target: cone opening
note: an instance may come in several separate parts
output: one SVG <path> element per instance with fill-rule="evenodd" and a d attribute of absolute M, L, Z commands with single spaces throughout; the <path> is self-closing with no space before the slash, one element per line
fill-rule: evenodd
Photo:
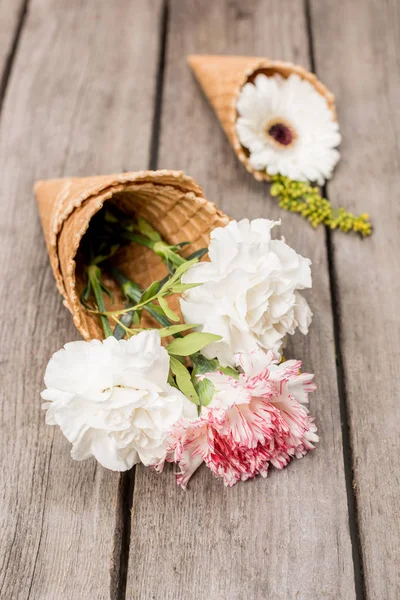
<path fill-rule="evenodd" d="M 64 222 L 58 240 L 57 251 L 66 304 L 73 315 L 74 323 L 85 339 L 97 338 L 101 340 L 104 336 L 99 317 L 87 311 L 81 302 L 81 294 L 87 282 L 83 252 L 84 245 L 93 233 L 93 224 L 101 211 L 113 206 L 130 218 L 136 219 L 140 217 L 148 221 L 170 246 L 189 240 L 190 245 L 182 249 L 181 254 L 186 256 L 200 249 L 208 246 L 210 231 L 216 227 L 226 225 L 230 219 L 218 210 L 215 205 L 178 182 L 174 185 L 146 181 L 138 183 L 131 182 L 118 187 L 101 190 L 94 196 L 87 197 L 82 204 L 75 208 Z M 123 274 L 144 289 L 154 281 L 163 279 L 167 273 L 167 269 L 161 259 L 150 249 L 130 241 L 116 252 L 113 261 Z M 126 305 L 126 300 L 123 296 L 118 285 L 112 278 L 105 277 L 104 282 L 114 296 L 112 306 L 105 296 L 106 309 L 117 310 Z M 155 327 L 157 323 L 143 310 L 141 327 Z M 171 297 L 170 307 L 179 314 L 179 299 Z M 92 295 L 88 304 L 94 305 Z"/>
<path fill-rule="evenodd" d="M 67 178 L 36 182 L 35 191 L 51 264 L 58 289 L 64 298 L 64 304 L 71 312 L 75 326 L 86 340 L 104 337 L 99 317 L 88 312 L 79 299 L 86 281 L 82 251 L 85 235 L 90 236 L 93 232 L 90 228 L 93 219 L 105 207 L 115 205 L 127 215 L 140 216 L 151 223 L 170 246 L 188 240 L 192 244 L 181 251 L 185 255 L 208 246 L 210 231 L 216 227 L 225 226 L 230 220 L 213 203 L 204 198 L 202 190 L 194 180 L 180 171 L 160 170 L 134 172 L 79 178 Z M 131 243 L 118 254 L 119 266 L 143 288 L 165 275 L 167 270 L 160 258 L 147 248 Z M 114 309 L 125 304 L 125 300 L 120 293 L 114 280 L 105 282 L 115 293 Z M 153 327 L 153 323 L 144 326 Z"/>
<path fill-rule="evenodd" d="M 291 63 L 267 61 L 267 64 L 261 64 L 246 75 L 246 77 L 237 93 L 240 93 L 241 88 L 247 83 L 253 83 L 259 74 L 263 74 L 268 77 L 272 77 L 278 75 L 286 79 L 293 74 L 297 74 L 301 79 L 305 79 L 314 87 L 316 91 L 326 99 L 327 103 L 335 118 L 336 116 L 333 96 L 322 82 L 319 81 L 315 75 L 302 67 Z"/>
<path fill-rule="evenodd" d="M 161 235 L 167 243 L 174 244 L 184 241 L 193 241 L 186 251 L 187 255 L 203 245 L 197 228 L 190 228 L 190 215 L 184 208 L 186 194 L 169 187 L 152 185 L 150 190 L 143 189 L 139 191 L 121 191 L 111 195 L 91 217 L 86 231 L 80 241 L 76 254 L 73 258 L 75 265 L 75 288 L 76 298 L 79 299 L 86 284 L 85 265 L 88 261 L 87 247 L 100 235 L 96 222 L 101 214 L 110 208 L 115 207 L 132 222 L 141 217 L 150 223 Z M 112 258 L 113 264 L 127 277 L 144 289 L 154 281 L 163 279 L 169 273 L 162 260 L 152 250 L 134 242 L 125 242 Z M 105 296 L 107 309 L 116 310 L 125 306 L 126 302 L 119 286 L 104 268 L 104 283 L 113 296 L 113 302 Z M 79 304 L 82 320 L 88 323 L 92 337 L 104 337 L 98 317 L 87 312 L 83 306 Z M 157 327 L 156 321 L 143 312 L 142 327 Z M 173 298 L 170 303 L 173 310 L 179 311 L 178 299 Z"/>
<path fill-rule="evenodd" d="M 262 74 L 266 75 L 268 77 L 272 77 L 276 75 L 280 75 L 286 79 L 289 75 L 293 73 L 293 69 L 288 66 L 282 65 L 274 67 L 263 67 L 255 69 L 251 74 L 247 76 L 245 83 L 253 83 L 257 76 L 257 75 Z"/>

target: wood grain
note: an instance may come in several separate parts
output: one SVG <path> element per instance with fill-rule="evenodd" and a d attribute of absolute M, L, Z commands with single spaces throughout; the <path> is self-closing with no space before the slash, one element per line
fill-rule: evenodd
<path fill-rule="evenodd" d="M 32 0 L 5 99 L 0 128 L 0 165 L 2 182 L 0 208 L 0 269 L 2 318 L 0 372 L 2 384 L 0 446 L 1 450 L 0 523 L 0 598 L 11 599 L 105 599 L 116 595 L 119 571 L 120 518 L 118 504 L 119 475 L 98 467 L 94 459 L 77 464 L 69 457 L 69 445 L 58 429 L 45 426 L 39 393 L 43 386 L 43 373 L 50 355 L 66 342 L 79 337 L 55 287 L 45 247 L 33 194 L 35 179 L 68 175 L 88 175 L 146 168 L 149 162 L 159 43 L 161 0 L 119 0 L 108 2 L 69 0 Z"/>
<path fill-rule="evenodd" d="M 290 345 L 289 355 L 302 358 L 306 369 L 316 373 L 319 390 L 311 400 L 311 412 L 316 415 L 321 441 L 315 452 L 281 472 L 273 472 L 267 480 L 258 479 L 227 490 L 203 466 L 193 478 L 186 493 L 177 489 L 171 468 L 159 476 L 139 467 L 136 471 L 127 594 L 130 599 L 196 600 L 202 598 L 221 600 L 351 599 L 355 597 L 342 452 L 342 444 L 325 237 L 324 229 L 315 231 L 297 216 L 281 213 L 263 185 L 254 181 L 238 162 L 215 117 L 185 62 L 186 55 L 193 53 L 215 53 L 256 54 L 295 61 L 308 66 L 308 47 L 303 2 L 257 1 L 199 0 L 188 2 L 173 0 L 170 5 L 159 159 L 159 168 L 183 168 L 205 187 L 206 196 L 234 217 L 283 217 L 282 231 L 290 244 L 313 261 L 314 288 L 308 296 L 315 315 L 310 335 L 305 339 L 299 333 Z"/>
<path fill-rule="evenodd" d="M 357 238 L 334 234 L 333 239 L 333 256 L 339 302 L 340 337 L 345 379 L 345 389 L 350 417 L 350 431 L 353 453 L 354 485 L 356 493 L 366 592 L 368 600 L 394 600 L 400 598 L 400 507 L 399 496 L 400 470 L 398 465 L 400 408 L 397 384 L 400 355 L 400 315 L 399 311 L 400 279 L 399 191 L 400 187 L 399 133 L 400 127 L 400 82 L 399 57 L 400 7 L 396 0 L 377 3 L 360 0 L 342 0 L 333 4 L 312 1 L 312 19 L 317 73 L 336 91 L 339 119 L 343 138 L 341 163 L 328 188 L 330 199 L 335 204 L 342 203 L 355 212 L 369 212 L 375 228 L 372 237 L 362 242 Z"/>
<path fill-rule="evenodd" d="M 26 0 L 13 0 L 13 2 L 2 0 L 0 3 L 0 67 L 2 82 L 5 86 L 4 73 L 8 71 L 14 50 L 14 46 L 18 35 L 19 29 L 22 25 L 23 15 L 25 10 Z"/>

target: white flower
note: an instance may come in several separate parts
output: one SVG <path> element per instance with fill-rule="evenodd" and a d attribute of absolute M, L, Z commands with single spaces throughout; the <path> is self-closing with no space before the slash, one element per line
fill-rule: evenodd
<path fill-rule="evenodd" d="M 184 292 L 180 303 L 185 322 L 200 324 L 201 330 L 222 336 L 222 340 L 206 346 L 201 352 L 208 358 L 217 357 L 222 365 L 235 365 L 235 353 L 249 353 L 261 347 L 278 353 L 286 334 L 293 334 L 297 327 L 306 335 L 312 314 L 306 301 L 297 290 L 311 287 L 310 260 L 299 255 L 282 240 L 271 240 L 271 230 L 278 222 L 262 219 L 250 221 L 244 218 L 241 222 L 232 221 L 224 228 L 217 228 L 211 234 L 209 253 L 210 262 L 196 264 L 185 273 L 182 279 L 185 283 L 200 283 L 204 284 Z"/>
<path fill-rule="evenodd" d="M 236 127 L 240 143 L 249 150 L 249 162 L 253 169 L 266 172 L 270 175 L 281 174 L 293 180 L 314 181 L 321 185 L 330 178 L 340 155 L 336 148 L 341 140 L 339 129 L 325 98 L 307 81 L 294 74 L 285 79 L 278 75 L 270 77 L 259 73 L 253 83 L 248 83 L 243 86 L 237 101 L 237 110 L 239 114 Z"/>
<path fill-rule="evenodd" d="M 196 407 L 179 391 L 167 383 L 169 368 L 169 355 L 162 346 L 158 333 L 154 330 L 140 333 L 128 340 L 117 341 L 113 336 L 102 341 L 96 340 L 88 342 L 80 341 L 68 343 L 51 358 L 45 373 L 45 384 L 47 388 L 40 394 L 45 401 L 43 408 L 47 409 L 46 424 L 59 425 L 63 433 L 72 444 L 71 454 L 74 459 L 81 460 L 94 456 L 104 467 L 118 471 L 127 470 L 140 461 L 147 465 L 154 465 L 165 458 L 165 437 L 172 425 L 181 417 L 194 418 L 198 415 Z"/>

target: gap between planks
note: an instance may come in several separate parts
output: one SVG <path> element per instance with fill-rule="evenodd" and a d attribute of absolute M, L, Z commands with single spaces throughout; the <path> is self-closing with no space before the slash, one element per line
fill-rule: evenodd
<path fill-rule="evenodd" d="M 343 451 L 346 474 L 346 481 L 349 515 L 357 596 L 358 600 L 364 598 L 363 589 L 362 562 L 358 546 L 357 501 L 353 491 L 352 482 L 352 451 L 348 433 L 349 423 L 346 399 L 345 381 L 340 349 L 340 330 L 338 298 L 333 248 L 331 241 L 331 234 L 327 230 L 326 243 L 328 255 L 330 290 L 333 309 L 333 318 L 335 337 L 335 344 L 338 362 L 337 369 L 338 385 L 340 393 L 340 405 L 342 421 Z M 116 534 L 115 551 L 120 556 L 116 559 L 119 565 L 112 589 L 113 595 L 117 600 L 125 599 L 127 570 L 129 557 L 131 518 L 131 513 L 134 489 L 134 470 L 122 475 L 120 486 L 120 521 L 122 525 L 121 531 L 117 527 Z M 150 169 L 157 168 L 164 77 L 165 55 L 167 40 L 168 12 L 168 2 L 165 0 L 161 25 L 156 94 L 154 106 L 154 112 L 150 161 Z M 25 0 L 21 7 L 19 19 L 2 77 L 0 87 L 0 109 L 3 102 L 18 46 L 28 9 L 29 0 Z M 305 5 L 310 53 L 311 68 L 315 71 L 314 56 L 312 40 L 312 27 L 309 1 L 305 0 Z"/>
<path fill-rule="evenodd" d="M 14 508 L 10 520 L 10 534 L 2 548 L 7 553 L 4 565 L 9 561 L 10 569 L 5 571 L 4 592 L 7 597 L 22 596 L 45 597 L 50 589 L 50 597 L 63 596 L 64 585 L 68 579 L 68 594 L 72 592 L 79 594 L 84 585 L 86 590 L 95 588 L 99 591 L 93 593 L 97 597 L 104 597 L 110 593 L 113 600 L 123 592 L 123 550 L 129 543 L 129 528 L 124 536 L 123 530 L 119 530 L 120 524 L 126 520 L 125 516 L 130 514 L 129 504 L 124 501 L 133 497 L 129 487 L 133 473 L 113 479 L 108 475 L 99 475 L 101 469 L 91 469 L 89 465 L 75 465 L 72 478 L 62 476 L 63 463 L 56 464 L 52 442 L 56 448 L 60 438 L 52 435 L 49 430 L 45 429 L 41 440 L 42 425 L 38 420 L 30 423 L 26 442 L 32 442 L 33 453 L 26 452 L 30 445 L 20 444 L 21 454 L 34 456 L 27 465 L 16 463 L 10 470 L 16 480 L 24 483 L 24 491 L 21 495 L 17 486 L 10 486 L 10 480 L 7 487 L 9 491 L 5 501 Z M 0 52 L 0 60 L 6 73 L 2 76 L 3 86 L 0 102 L 4 102 L 2 118 L 7 123 L 2 123 L 2 148 L 8 149 L 7 143 L 11 140 L 10 154 L 13 168 L 8 168 L 3 164 L 8 179 L 18 179 L 18 168 L 24 174 L 20 188 L 13 198 L 11 194 L 15 191 L 11 185 L 10 211 L 11 215 L 15 205 L 19 208 L 24 206 L 25 197 L 29 202 L 29 215 L 34 212 L 35 206 L 31 197 L 32 179 L 37 176 L 36 167 L 40 164 L 35 162 L 36 150 L 29 151 L 29 135 L 27 151 L 22 158 L 13 151 L 24 134 L 24 125 L 29 134 L 36 137 L 41 134 L 40 127 L 42 114 L 36 115 L 35 107 L 40 104 L 42 108 L 51 95 L 49 89 L 59 73 L 53 71 L 57 55 L 53 51 L 46 52 L 46 43 L 51 41 L 51 37 L 58 25 L 57 36 L 58 45 L 56 49 L 63 56 L 71 49 L 80 47 L 83 58 L 82 65 L 77 67 L 74 73 L 81 77 L 73 82 L 74 86 L 69 86 L 70 94 L 60 94 L 56 99 L 61 98 L 60 103 L 54 102 L 53 120 L 59 128 L 63 141 L 71 146 L 74 141 L 73 132 L 67 130 L 69 124 L 68 117 L 79 116 L 74 114 L 76 103 L 75 90 L 80 91 L 78 86 L 84 78 L 89 80 L 85 91 L 96 89 L 96 83 L 103 74 L 105 83 L 111 81 L 116 69 L 101 70 L 103 63 L 96 63 L 96 46 L 93 42 L 95 36 L 89 39 L 83 34 L 72 42 L 69 28 L 75 28 L 76 20 L 90 10 L 79 2 L 68 8 L 68 12 L 62 13 L 63 6 L 60 0 L 43 1 L 30 2 L 28 11 L 28 3 L 20 0 L 14 10 L 7 9 L 5 20 L 8 44 L 1 37 Z M 45 149 L 41 154 L 40 176 L 64 175 L 64 171 L 84 175 L 108 169 L 110 159 L 107 153 L 100 153 L 105 144 L 100 143 L 100 152 L 89 156 L 86 163 L 82 165 L 73 157 L 70 161 L 62 160 L 63 155 L 68 157 L 69 150 L 62 152 L 62 144 L 59 152 L 49 152 L 46 156 L 46 136 L 43 134 L 43 145 Z M 126 138 L 121 139 L 115 136 L 117 152 L 111 162 L 115 171 L 121 170 L 120 165 L 125 155 L 135 161 L 131 170 L 140 168 L 149 161 L 152 129 L 151 125 L 155 86 L 149 84 L 152 98 L 142 120 L 138 120 L 139 132 L 148 140 L 148 144 L 133 145 L 124 145 Z M 146 5 L 147 0 L 137 1 L 137 11 L 144 16 L 146 28 L 146 36 L 155 40 L 154 44 L 149 42 L 149 51 L 147 55 L 151 60 L 151 81 L 156 83 L 156 69 L 158 57 L 160 12 L 154 17 Z M 39 72 L 44 73 L 41 80 L 40 93 L 44 90 L 43 95 L 38 95 L 38 99 L 32 110 L 27 110 L 29 98 L 25 100 L 23 93 L 18 96 L 22 98 L 19 108 L 21 113 L 19 116 L 27 119 L 23 126 L 19 126 L 16 112 L 13 108 L 13 101 L 18 91 L 28 87 L 31 81 L 30 76 L 37 75 L 34 71 L 35 60 L 42 62 Z M 124 17 L 134 17 L 134 10 L 130 1 L 121 0 L 115 8 L 115 12 L 110 11 L 106 4 L 98 6 L 97 19 L 87 20 L 88 26 L 86 32 L 91 33 L 99 27 L 100 33 L 104 33 L 105 23 L 109 18 L 112 25 L 114 15 L 118 15 L 118 9 Z M 90 118 L 85 120 L 89 127 L 95 125 L 96 118 L 100 117 L 100 111 L 107 107 L 108 114 L 113 114 L 112 102 L 107 104 L 108 96 L 106 88 L 99 96 L 99 104 L 92 109 L 86 99 L 86 104 L 90 109 L 87 114 Z M 126 68 L 130 61 L 136 66 L 135 57 L 138 53 L 130 42 L 133 38 L 128 32 L 128 27 L 125 23 L 123 42 L 125 46 L 121 45 L 120 51 L 128 57 L 121 67 Z M 22 390 L 20 404 L 24 403 L 31 414 L 37 415 L 34 403 L 26 399 L 29 394 L 32 399 L 32 389 L 40 384 L 37 379 L 29 382 L 30 387 L 26 386 L 23 377 L 20 377 L 21 384 L 18 391 Z M 91 560 L 88 552 L 81 552 L 90 545 L 93 549 L 93 542 L 100 542 L 101 547 L 97 548 L 95 560 L 89 570 L 84 568 L 82 559 Z M 122 98 L 117 94 L 118 105 L 114 114 L 124 110 L 125 106 L 124 101 L 131 97 L 132 84 L 124 86 Z M 29 242 L 33 245 L 36 241 L 36 235 L 43 242 L 38 226 L 38 220 L 30 219 Z M 30 337 L 32 340 L 36 327 L 36 320 L 38 316 L 37 307 L 32 304 L 32 309 L 26 319 L 33 332 Z M 43 277 L 50 286 L 49 267 L 42 242 L 40 259 L 46 267 L 43 271 Z M 44 342 L 33 349 L 36 351 L 18 358 L 22 361 L 27 357 L 29 361 L 44 348 L 47 355 L 49 345 Z M 21 272 L 27 280 L 30 269 L 25 266 L 33 264 L 24 258 L 24 250 L 15 259 L 18 266 L 18 259 L 26 270 Z M 60 531 L 54 526 L 55 522 L 65 524 L 66 537 L 64 550 L 60 546 Z M 85 69 L 88 62 L 97 68 L 91 82 Z M 42 284 L 38 282 L 34 291 L 35 296 L 39 297 L 39 306 L 42 299 Z M 66 519 L 61 522 L 61 513 L 65 506 L 59 506 L 60 500 L 66 497 Z M 19 71 L 22 65 L 28 64 L 30 68 L 22 70 L 27 77 L 27 82 L 23 81 Z M 59 323 L 54 321 L 50 327 L 51 333 L 60 332 Z M 47 19 L 52 19 L 49 23 L 54 25 L 47 38 L 42 34 L 47 32 Z M 65 74 L 68 76 L 72 70 L 66 59 L 61 67 L 65 66 Z M 74 492 L 80 503 L 80 512 L 71 504 L 74 500 Z M 103 65 L 108 66 L 113 61 L 118 67 L 118 56 L 113 56 Z M 47 454 L 41 453 L 41 459 L 36 472 L 36 460 L 43 446 Z M 79 544 L 86 539 L 73 553 L 66 550 L 72 548 L 72 542 Z M 67 488 L 75 486 L 70 497 L 62 487 L 63 483 Z M 8 329 L 12 336 L 16 336 L 18 332 L 12 324 Z M 56 561 L 58 549 L 60 553 L 59 558 L 66 559 L 66 564 L 60 565 L 60 560 Z M 83 108 L 79 106 L 82 116 L 85 106 L 85 95 L 81 94 Z M 31 63 L 29 58 L 32 53 L 32 48 L 38 49 Z M 9 261 L 4 261 L 7 265 L 5 279 L 10 272 Z M 32 474 L 32 482 L 26 482 L 26 473 Z M 162 7 L 162 3 L 155 0 L 154 8 Z M 120 35 L 119 25 L 111 33 Z M 17 430 L 23 435 L 25 423 L 22 423 L 22 428 Z M 10 228 L 10 235 L 15 236 L 17 231 Z M 116 39 L 108 35 L 116 48 Z M 36 505 L 33 519 L 30 511 Z M 16 284 L 11 291 L 19 292 Z M 153 32 L 149 30 L 149 24 L 154 25 Z M 2 185 L 7 192 L 7 180 Z M 3 212 L 9 206 L 4 201 Z M 72 323 L 67 334 L 72 335 Z M 50 484 L 46 489 L 46 474 Z M 17 420 L 13 412 L 9 418 Z M 104 531 L 104 535 L 97 535 L 97 531 Z M 42 85 L 45 80 L 49 82 L 49 86 Z M 18 572 L 16 577 L 13 576 L 13 569 Z M 53 549 L 52 540 L 58 543 Z M 145 83 L 149 80 L 147 66 L 147 80 L 143 78 Z M 65 108 L 72 109 L 65 115 Z M 76 156 L 76 152 L 71 152 L 70 157 Z M 53 296 L 53 304 L 59 297 Z M 127 153 L 118 152 L 119 147 Z M 42 338 L 46 341 L 46 330 Z M 19 538 L 23 539 L 19 549 Z M 12 223 L 11 217 L 5 223 Z M 49 465 L 53 462 L 52 473 Z M 21 219 L 21 229 L 25 222 Z M 29 365 L 32 371 L 35 365 Z M 21 417 L 16 425 L 21 424 Z M 82 520 L 77 516 L 82 513 Z M 49 119 L 49 130 L 52 127 Z M 71 140 L 67 137 L 71 132 Z M 68 322 L 65 315 L 66 328 Z M 92 8 L 97 8 L 94 2 Z M 58 314 L 54 308 L 54 315 Z M 85 577 L 81 576 L 85 570 Z M 143 128 L 142 121 L 146 122 Z M 15 197 L 19 199 L 18 205 Z M 74 528 L 68 527 L 70 523 Z M 102 579 L 98 578 L 100 572 Z M 60 481 L 60 487 L 56 487 Z M 37 490 L 41 493 L 39 497 Z"/>
<path fill-rule="evenodd" d="M 348 514 L 342 452 L 339 448 L 333 467 L 340 465 L 340 473 L 335 471 L 341 495 L 333 503 L 322 487 L 314 509 L 303 503 L 310 490 L 308 481 L 300 476 L 300 470 L 309 469 L 308 475 L 313 483 L 323 460 L 315 456 L 314 468 L 307 462 L 297 465 L 297 469 L 281 475 L 279 491 L 273 478 L 268 483 L 268 504 L 264 502 L 262 481 L 225 492 L 203 471 L 193 480 L 191 497 L 178 495 L 172 479 L 160 482 L 138 467 L 136 474 L 130 567 L 128 575 L 127 597 L 132 598 L 154 598 L 162 588 L 165 598 L 197 598 L 199 590 L 214 598 L 242 598 L 244 577 L 253 598 L 299 597 L 300 587 L 307 597 L 333 597 L 332 593 L 352 597 L 355 590 L 350 538 L 348 534 Z M 239 2 L 198 2 L 183 5 L 178 1 L 170 3 L 170 11 L 160 152 L 160 159 L 168 159 L 171 154 L 182 162 L 181 166 L 208 188 L 209 197 L 217 199 L 220 188 L 226 184 L 222 210 L 230 206 L 237 218 L 244 213 L 242 193 L 250 203 L 246 216 L 277 215 L 279 209 L 270 203 L 266 205 L 257 184 L 247 180 L 238 167 L 216 123 L 203 112 L 204 101 L 198 88 L 194 89 L 183 57 L 189 53 L 228 53 L 259 54 L 277 51 L 287 60 L 308 64 L 307 43 L 303 4 L 292 3 L 280 14 L 279 3 L 268 3 L 269 10 L 262 1 L 254 0 L 246 11 L 241 10 Z M 315 289 L 321 309 L 330 309 L 330 298 L 325 231 L 314 233 L 294 215 L 287 215 L 284 223 L 297 234 L 297 242 L 313 252 L 313 258 L 326 266 Z M 278 512 L 283 521 L 272 527 L 265 542 L 263 523 L 258 529 L 249 517 L 251 543 L 246 539 L 245 506 L 254 501 L 257 518 L 266 516 L 261 510 L 257 513 L 257 502 L 273 510 L 292 492 L 297 481 L 301 490 L 294 498 L 307 513 L 303 523 L 310 525 L 310 535 L 293 519 L 298 513 L 292 503 L 284 514 Z M 314 551 L 314 564 L 300 575 L 301 563 L 296 563 L 296 575 L 288 575 L 287 567 L 297 561 L 295 534 L 304 541 L 321 543 L 322 531 L 333 542 L 327 553 Z M 282 25 L 280 17 L 285 16 L 287 25 L 295 21 L 286 16 L 291 8 L 294 18 L 300 19 L 302 32 L 288 48 L 278 37 L 267 44 L 264 37 L 273 37 L 274 19 Z M 333 336 L 330 324 L 323 330 L 313 330 L 310 340 L 328 335 L 333 342 L 324 361 L 329 376 L 321 380 L 322 388 L 336 395 L 336 371 Z M 186 135 L 199 136 L 199 143 L 215 143 L 215 162 L 198 161 L 195 154 L 187 154 L 178 141 Z M 330 413 L 326 408 L 320 412 L 321 424 L 330 424 L 325 433 L 328 438 L 322 452 L 341 440 L 339 400 Z M 278 539 L 280 544 L 287 542 L 275 562 L 271 553 L 272 575 L 262 575 L 264 557 Z M 323 500 L 334 511 L 325 531 L 318 508 Z M 295 343 L 308 360 L 319 361 L 310 344 L 297 339 Z M 222 559 L 224 543 L 229 543 L 230 566 Z M 258 39 L 254 28 L 263 18 L 270 36 L 260 27 Z M 315 249 L 315 235 L 320 242 L 321 256 Z M 179 109 L 182 118 L 177 118 L 177 93 L 181 103 Z M 211 502 L 221 502 L 212 512 L 210 506 Z M 160 561 L 164 550 L 172 556 Z M 150 535 L 154 535 L 150 550 L 148 540 Z M 220 178 L 214 175 L 219 166 Z M 185 94 L 191 102 L 185 104 Z"/>
<path fill-rule="evenodd" d="M 326 227 L 326 247 L 328 259 L 330 293 L 332 305 L 335 346 L 335 350 L 337 361 L 337 381 L 339 393 L 345 475 L 348 506 L 349 526 L 351 541 L 356 593 L 357 600 L 364 600 L 365 594 L 362 560 L 359 544 L 359 536 L 357 512 L 357 500 L 353 486 L 353 462 L 352 451 L 349 434 L 349 421 L 346 397 L 345 375 L 340 347 L 340 331 L 339 308 L 333 249 L 330 230 Z M 117 589 L 116 600 L 124 600 L 126 596 L 126 586 L 131 536 L 131 514 L 133 502 L 135 467 L 129 472 L 124 474 L 122 478 L 120 504 L 122 528 L 120 533 L 121 539 L 115 542 L 120 545 L 119 578 Z M 162 104 L 164 84 L 165 60 L 167 46 L 169 6 L 168 0 L 164 0 L 163 12 L 160 31 L 160 43 L 156 91 L 152 132 L 152 139 L 149 169 L 156 169 L 158 164 L 159 141 L 160 137 Z M 310 65 L 312 71 L 316 73 L 316 64 L 313 43 L 311 10 L 309 0 L 304 0 L 304 5 Z M 329 198 L 326 186 L 324 190 L 325 197 Z"/>
<path fill-rule="evenodd" d="M 118 566 L 111 574 L 110 597 L 114 600 L 125 600 L 126 596 L 127 579 L 129 564 L 129 558 L 131 538 L 132 513 L 136 466 L 122 474 L 120 484 L 119 492 L 118 523 L 115 533 L 114 558 L 114 567 Z M 167 0 L 163 0 L 162 16 L 160 22 L 158 64 L 152 128 L 149 164 L 149 169 L 157 170 L 161 120 L 161 116 L 164 82 L 165 60 L 168 30 L 169 5 Z"/>
<path fill-rule="evenodd" d="M 28 11 L 29 0 L 23 0 L 18 15 L 14 35 L 11 42 L 9 51 L 6 56 L 3 70 L 0 81 L 0 115 L 2 108 L 4 99 L 14 62 L 14 59 L 16 54 Z"/>
<path fill-rule="evenodd" d="M 332 238 L 332 231 L 325 226 L 326 238 L 326 244 L 332 315 L 336 361 L 337 384 L 339 396 L 342 436 L 342 442 L 348 510 L 349 528 L 352 550 L 356 598 L 362 600 L 366 597 L 359 529 L 357 498 L 353 484 L 354 479 L 353 462 L 353 453 L 349 433 L 350 423 L 347 399 L 344 365 L 340 344 L 341 338 L 339 293 L 337 280 L 335 272 L 335 262 Z M 304 0 L 304 4 L 309 50 L 310 68 L 318 76 L 313 39 L 312 17 L 310 0 Z M 322 192 L 329 201 L 328 185 L 324 185 Z"/>

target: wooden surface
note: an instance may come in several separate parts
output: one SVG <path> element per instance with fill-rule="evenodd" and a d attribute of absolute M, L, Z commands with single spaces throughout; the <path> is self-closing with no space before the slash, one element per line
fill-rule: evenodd
<path fill-rule="evenodd" d="M 27 4 L 26 0 L 14 0 L 10 2 L 7 0 L 0 0 L 0 82 L 0 93 L 3 94 L 6 86 L 15 50 L 19 41 L 21 26 L 24 20 Z"/>
<path fill-rule="evenodd" d="M 400 17 L 396 0 L 377 3 L 372 0 L 308 1 L 290 0 L 113 0 L 32 0 L 0 5 L 0 66 L 5 94 L 0 117 L 0 165 L 2 186 L 0 208 L 0 295 L 5 316 L 0 333 L 1 420 L 0 533 L 0 599 L 11 599 L 216 600 L 397 600 L 400 596 L 399 557 L 399 394 L 397 387 L 399 348 L 399 148 L 396 134 L 400 124 L 398 52 Z M 35 179 L 140 169 L 148 166 L 183 169 L 202 185 L 207 196 L 233 217 L 283 217 L 282 232 L 290 245 L 313 261 L 313 290 L 307 294 L 315 316 L 308 338 L 296 334 L 287 353 L 302 358 L 306 369 L 315 371 L 319 389 L 311 398 L 311 411 L 316 417 L 321 440 L 316 451 L 281 472 L 227 489 L 205 469 L 199 469 L 186 493 L 177 489 L 171 468 L 159 476 L 142 468 L 123 476 L 105 471 L 91 460 L 78 464 L 69 458 L 69 445 L 58 430 L 45 426 L 39 398 L 45 365 L 54 351 L 77 335 L 56 291 L 46 253 L 32 191 Z M 266 186 L 254 181 L 237 161 L 211 109 L 184 61 L 188 53 L 262 54 L 311 66 L 336 94 L 343 140 L 341 162 L 327 190 L 331 200 L 360 212 L 368 209 L 376 228 L 370 240 L 312 229 L 298 217 L 279 211 Z"/>
<path fill-rule="evenodd" d="M 142 468 L 137 469 L 135 484 L 127 598 L 151 600 L 163 589 L 163 599 L 183 600 L 202 597 L 214 600 L 312 598 L 354 598 L 354 579 L 349 535 L 334 352 L 327 263 L 323 228 L 316 232 L 294 215 L 284 215 L 282 234 L 300 253 L 311 258 L 314 265 L 313 293 L 308 296 L 316 317 L 309 337 L 295 336 L 289 352 L 304 359 L 305 368 L 318 374 L 319 391 L 311 399 L 311 411 L 316 414 L 322 442 L 316 452 L 282 472 L 272 472 L 266 480 L 256 480 L 228 490 L 204 468 L 194 477 L 187 492 L 178 491 L 171 468 L 162 478 Z M 303 7 L 298 1 L 288 2 L 283 14 L 279 2 L 269 3 L 262 1 L 246 3 L 245 15 L 229 1 L 199 0 L 185 4 L 178 0 L 171 2 L 164 78 L 159 165 L 169 164 L 169 157 L 204 185 L 206 197 L 214 200 L 232 217 L 279 217 L 280 213 L 265 186 L 257 182 L 240 166 L 213 113 L 186 64 L 185 57 L 192 53 L 239 53 L 295 60 L 307 66 L 308 48 Z M 281 27 L 287 32 L 284 43 L 279 32 Z M 330 478 L 324 477 L 328 463 Z M 322 344 L 327 350 L 320 354 Z"/>
<path fill-rule="evenodd" d="M 399 200 L 400 178 L 400 143 L 398 135 L 400 124 L 400 80 L 399 61 L 400 5 L 395 0 L 379 3 L 373 1 L 355 0 L 351 2 L 321 3 L 315 0 L 312 6 L 312 15 L 317 73 L 336 91 L 343 142 L 343 159 L 337 173 L 327 188 L 333 203 L 345 202 L 354 211 L 368 211 L 376 227 L 371 239 L 362 243 L 348 236 L 332 236 L 332 244 L 338 320 L 346 399 L 350 420 L 350 431 L 362 558 L 367 597 L 374 600 L 400 597 L 400 472 L 397 458 L 400 451 L 400 396 L 397 384 L 400 356 L 400 325 L 399 310 L 400 288 L 400 207 Z M 347 66 L 338 70 L 336 61 Z M 329 28 L 320 24 L 329 22 Z"/>
<path fill-rule="evenodd" d="M 159 43 L 161 4 L 158 0 L 119 0 L 115 2 L 88 2 L 56 0 L 34 0 L 30 5 L 13 66 L 2 113 L 0 132 L 0 157 L 2 189 L 1 214 L 1 301 L 9 316 L 3 321 L 0 359 L 2 387 L 0 551 L 0 598 L 7 600 L 37 598 L 49 600 L 117 598 L 120 576 L 122 513 L 120 475 L 99 468 L 94 461 L 73 462 L 69 454 L 69 444 L 54 428 L 45 427 L 39 392 L 43 387 L 43 373 L 50 355 L 66 342 L 79 337 L 55 289 L 33 194 L 34 180 L 43 178 L 140 169 L 149 162 Z M 143 65 L 142 52 L 150 63 Z"/>

